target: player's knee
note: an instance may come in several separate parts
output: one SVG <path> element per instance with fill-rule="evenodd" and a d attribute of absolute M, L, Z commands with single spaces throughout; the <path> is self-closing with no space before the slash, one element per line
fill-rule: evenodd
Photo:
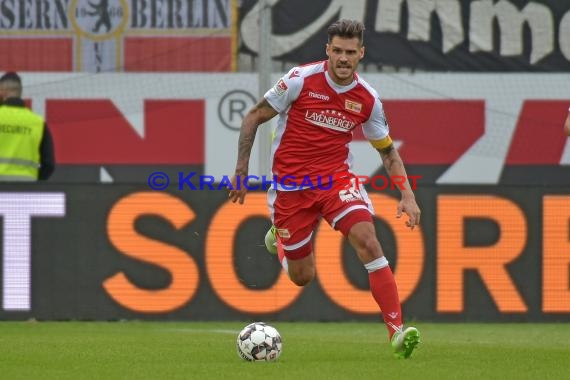
<path fill-rule="evenodd" d="M 367 252 L 372 254 L 376 252 L 380 249 L 380 244 L 378 240 L 375 235 L 369 234 L 360 237 L 356 242 L 357 246 L 358 245 L 357 249 L 360 250 Z"/>
<path fill-rule="evenodd" d="M 305 286 L 311 282 L 315 276 L 315 272 L 314 268 L 301 268 L 300 270 L 294 271 L 292 272 L 290 269 L 289 274 L 291 279 L 294 284 L 301 287 Z"/>
<path fill-rule="evenodd" d="M 309 241 L 308 243 L 294 249 L 287 251 L 288 273 L 292 282 L 299 286 L 304 286 L 312 281 L 316 274 L 312 243 Z"/>
<path fill-rule="evenodd" d="M 359 239 L 353 241 L 353 245 L 360 259 L 364 263 L 369 262 L 379 257 L 383 256 L 383 252 L 380 243 L 374 234 L 362 235 Z"/>
<path fill-rule="evenodd" d="M 305 278 L 293 278 L 292 276 L 292 282 L 296 285 L 300 287 L 303 287 L 307 285 L 311 282 L 311 279 Z"/>

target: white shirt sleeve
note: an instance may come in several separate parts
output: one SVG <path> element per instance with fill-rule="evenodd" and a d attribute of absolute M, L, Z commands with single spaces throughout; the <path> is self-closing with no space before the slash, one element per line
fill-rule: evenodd
<path fill-rule="evenodd" d="M 384 112 L 382 103 L 378 97 L 377 97 L 375 101 L 371 115 L 369 119 L 362 125 L 363 131 L 364 136 L 369 140 L 373 141 L 380 140 L 384 138 L 389 135 L 389 127 Z"/>
<path fill-rule="evenodd" d="M 280 113 L 287 111 L 291 104 L 298 98 L 304 83 L 304 79 L 298 75 L 299 69 L 295 67 L 292 69 L 284 76 L 270 89 L 265 93 L 264 97 L 275 110 Z"/>

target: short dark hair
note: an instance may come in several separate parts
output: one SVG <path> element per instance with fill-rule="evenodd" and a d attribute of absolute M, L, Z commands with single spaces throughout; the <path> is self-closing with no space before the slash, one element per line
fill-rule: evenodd
<path fill-rule="evenodd" d="M 0 77 L 0 82 L 15 82 L 19 84 L 23 83 L 22 82 L 20 76 L 15 72 L 6 72 L 5 74 Z"/>
<path fill-rule="evenodd" d="M 363 34 L 365 27 L 363 23 L 359 21 L 355 20 L 342 19 L 335 22 L 328 27 L 328 42 L 330 43 L 334 36 L 338 36 L 342 38 L 358 38 L 361 45 L 363 44 Z"/>

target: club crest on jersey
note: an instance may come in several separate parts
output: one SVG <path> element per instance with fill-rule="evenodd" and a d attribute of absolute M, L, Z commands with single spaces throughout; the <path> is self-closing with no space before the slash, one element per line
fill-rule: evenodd
<path fill-rule="evenodd" d="M 278 96 L 282 96 L 288 89 L 288 87 L 284 81 L 283 79 L 280 79 L 274 87 L 274 89 L 275 91 Z"/>
<path fill-rule="evenodd" d="M 345 109 L 351 111 L 358 113 L 360 113 L 362 109 L 362 104 L 354 101 L 348 100 L 345 100 Z"/>

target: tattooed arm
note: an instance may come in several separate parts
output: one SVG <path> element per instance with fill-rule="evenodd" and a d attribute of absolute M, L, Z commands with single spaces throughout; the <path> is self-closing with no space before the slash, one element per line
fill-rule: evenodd
<path fill-rule="evenodd" d="M 420 216 L 421 212 L 415 200 L 415 196 L 408 180 L 407 174 L 402 160 L 396 148 L 391 143 L 383 149 L 377 149 L 382 159 L 385 168 L 392 182 L 397 185 L 400 190 L 402 197 L 397 210 L 397 216 L 399 219 L 404 211 L 408 215 L 409 219 L 405 224 L 412 229 L 420 223 Z"/>
<path fill-rule="evenodd" d="M 278 114 L 267 101 L 266 99 L 262 99 L 247 113 L 242 122 L 238 144 L 238 156 L 234 175 L 232 179 L 232 187 L 229 192 L 229 199 L 233 202 L 239 201 L 240 205 L 244 203 L 247 189 L 244 185 L 243 180 L 248 174 L 250 156 L 258 127 Z"/>

